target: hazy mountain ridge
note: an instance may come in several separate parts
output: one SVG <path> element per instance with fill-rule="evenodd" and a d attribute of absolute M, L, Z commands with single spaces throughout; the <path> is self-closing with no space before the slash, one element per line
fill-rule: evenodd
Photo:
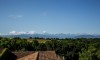
<path fill-rule="evenodd" d="M 100 35 L 95 35 L 83 34 L 62 34 L 64 33 L 58 34 L 51 34 L 48 33 L 44 34 L 25 34 L 13 35 L 1 35 L 1 37 L 17 37 L 26 38 L 33 37 L 37 37 L 50 38 L 100 38 Z"/>

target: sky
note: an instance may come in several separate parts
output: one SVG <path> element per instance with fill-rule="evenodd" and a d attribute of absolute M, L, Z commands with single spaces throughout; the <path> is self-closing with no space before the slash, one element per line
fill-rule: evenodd
<path fill-rule="evenodd" d="M 70 33 L 75 34 L 79 33 L 100 34 L 100 0 L 0 0 L 0 34 L 17 33 L 47 33 L 54 33 L 52 34 L 59 33 L 66 33 L 64 34 Z"/>

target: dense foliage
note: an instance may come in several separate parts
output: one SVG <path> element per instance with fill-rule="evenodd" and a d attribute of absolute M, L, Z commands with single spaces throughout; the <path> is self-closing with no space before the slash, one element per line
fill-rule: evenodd
<path fill-rule="evenodd" d="M 100 38 L 87 38 L 89 39 L 84 38 L 70 39 L 66 38 L 66 39 L 50 38 L 44 39 L 45 38 L 40 38 L 36 37 L 36 38 L 23 39 L 18 37 L 14 38 L 4 38 L 0 37 L 0 48 L 7 48 L 12 51 L 48 51 L 52 50 L 56 51 L 56 53 L 60 55 L 64 60 L 100 60 Z M 46 40 L 45 42 L 41 42 L 40 44 L 39 40 Z"/>

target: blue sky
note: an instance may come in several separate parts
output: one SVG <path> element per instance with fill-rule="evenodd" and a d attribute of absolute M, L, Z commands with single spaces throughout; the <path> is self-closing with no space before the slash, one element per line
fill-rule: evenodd
<path fill-rule="evenodd" d="M 100 0 L 0 0 L 0 33 L 2 34 L 6 34 L 12 31 L 24 32 L 33 31 L 37 32 L 38 33 L 42 33 L 44 30 L 44 32 L 53 33 L 93 33 L 100 34 Z"/>

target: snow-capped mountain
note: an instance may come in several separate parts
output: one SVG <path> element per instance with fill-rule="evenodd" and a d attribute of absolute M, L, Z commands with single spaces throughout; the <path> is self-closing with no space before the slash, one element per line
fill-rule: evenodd
<path fill-rule="evenodd" d="M 32 34 L 22 34 L 12 35 L 14 34 L 10 35 L 0 35 L 0 36 L 5 37 L 19 37 L 23 38 L 36 37 L 49 38 L 100 38 L 100 35 L 96 35 L 84 34 L 62 34 L 64 33 L 57 34 L 53 34 L 45 33 L 43 34 L 36 33 Z"/>

